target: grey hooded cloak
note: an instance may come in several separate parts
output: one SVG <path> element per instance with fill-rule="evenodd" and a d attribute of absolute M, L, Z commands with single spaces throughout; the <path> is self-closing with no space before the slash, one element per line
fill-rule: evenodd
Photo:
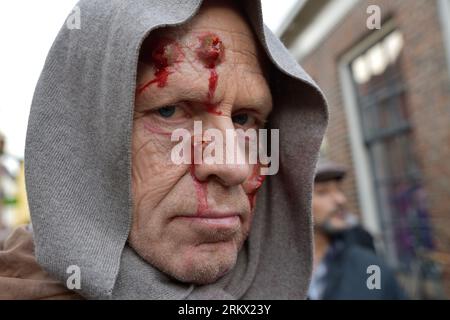
<path fill-rule="evenodd" d="M 131 142 L 138 56 L 141 44 L 151 31 L 160 27 L 181 24 L 197 13 L 202 0 L 82 0 L 77 4 L 81 14 L 81 29 L 70 29 L 63 26 L 50 51 L 36 89 L 29 119 L 25 155 L 26 181 L 33 226 L 35 252 L 38 262 L 51 277 L 66 284 L 68 266 L 75 265 L 81 269 L 81 289 L 77 292 L 85 298 L 111 299 L 305 299 L 311 275 L 312 261 L 311 191 L 316 161 L 328 118 L 326 102 L 319 88 L 290 55 L 278 39 L 263 25 L 260 1 L 243 1 L 248 21 L 276 69 L 269 80 L 274 100 L 274 109 L 269 120 L 269 128 L 280 128 L 280 169 L 277 175 L 268 177 L 259 193 L 254 221 L 248 238 L 239 254 L 235 268 L 213 285 L 197 286 L 176 281 L 154 268 L 138 256 L 127 244 L 132 215 L 131 178 Z"/>

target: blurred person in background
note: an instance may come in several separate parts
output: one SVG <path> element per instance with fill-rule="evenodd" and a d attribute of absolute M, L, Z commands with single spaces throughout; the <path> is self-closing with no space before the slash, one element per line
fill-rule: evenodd
<path fill-rule="evenodd" d="M 356 216 L 347 210 L 347 200 L 341 188 L 342 181 L 346 174 L 346 168 L 322 157 L 319 161 L 316 171 L 313 194 L 312 209 L 314 220 L 314 271 L 308 297 L 313 300 L 357 299 L 386 300 L 406 299 L 406 296 L 398 284 L 393 273 L 376 254 L 372 236 L 360 225 Z M 380 268 L 380 287 L 369 289 L 368 278 L 372 275 L 368 271 L 368 267 L 374 265 Z"/>

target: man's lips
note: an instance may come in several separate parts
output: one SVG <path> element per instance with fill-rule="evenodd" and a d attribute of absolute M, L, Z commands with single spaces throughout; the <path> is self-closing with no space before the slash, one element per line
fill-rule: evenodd
<path fill-rule="evenodd" d="M 193 242 L 199 244 L 215 243 L 224 242 L 228 242 L 234 239 L 240 234 L 244 227 L 245 223 L 244 217 L 246 216 L 246 212 L 234 212 L 230 210 L 215 211 L 213 210 L 203 210 L 199 212 L 179 213 L 172 218 L 172 222 L 179 228 L 180 232 L 184 232 L 191 237 Z"/>
<path fill-rule="evenodd" d="M 208 210 L 204 210 L 206 211 L 201 211 L 195 214 L 185 214 L 177 215 L 181 217 L 198 218 L 218 219 L 225 218 L 240 216 L 241 215 L 240 213 L 232 212 L 224 212 Z"/>
<path fill-rule="evenodd" d="M 329 214 L 329 218 L 327 219 L 337 218 L 335 219 L 345 220 L 347 216 L 347 211 L 343 210 L 335 210 Z"/>
<path fill-rule="evenodd" d="M 174 218 L 177 219 L 181 219 L 193 224 L 201 224 L 207 226 L 219 228 L 235 228 L 240 223 L 240 219 L 241 215 L 237 213 L 230 213 L 209 211 L 207 212 L 202 212 L 198 214 L 192 215 L 179 215 Z"/>

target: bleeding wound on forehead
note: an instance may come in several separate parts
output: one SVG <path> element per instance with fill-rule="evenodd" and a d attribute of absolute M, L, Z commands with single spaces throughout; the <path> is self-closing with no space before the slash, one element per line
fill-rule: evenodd
<path fill-rule="evenodd" d="M 151 54 L 142 56 L 141 59 L 143 62 L 154 66 L 155 68 L 154 78 L 136 89 L 138 95 L 145 91 L 149 87 L 153 84 L 157 85 L 160 88 L 166 87 L 169 75 L 173 73 L 169 68 L 183 61 L 184 55 L 180 45 L 175 40 L 167 38 L 160 38 L 150 44 Z"/>

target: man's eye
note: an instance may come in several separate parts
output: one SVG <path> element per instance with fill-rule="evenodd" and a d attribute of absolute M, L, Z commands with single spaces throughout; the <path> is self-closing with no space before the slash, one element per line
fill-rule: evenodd
<path fill-rule="evenodd" d="M 249 115 L 245 113 L 241 113 L 243 114 L 239 114 L 231 117 L 233 122 L 243 126 L 243 125 L 247 124 L 247 123 L 249 119 Z"/>
<path fill-rule="evenodd" d="M 173 116 L 175 114 L 176 110 L 176 106 L 164 106 L 166 107 L 159 108 L 157 111 L 159 115 L 165 118 L 169 118 Z"/>

